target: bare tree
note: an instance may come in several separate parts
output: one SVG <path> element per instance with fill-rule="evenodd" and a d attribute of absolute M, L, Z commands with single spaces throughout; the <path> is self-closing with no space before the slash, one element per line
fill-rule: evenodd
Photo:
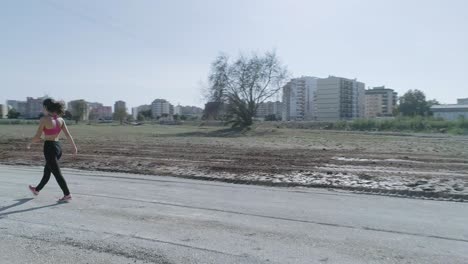
<path fill-rule="evenodd" d="M 219 55 L 212 64 L 211 72 L 209 76 L 210 86 L 209 92 L 211 102 L 222 102 L 227 104 L 227 113 L 229 117 L 229 122 L 234 127 L 247 127 L 251 125 L 259 105 L 278 93 L 288 76 L 287 68 L 282 65 L 274 52 L 268 52 L 261 56 L 255 54 L 249 57 L 241 56 L 231 64 L 227 55 Z"/>

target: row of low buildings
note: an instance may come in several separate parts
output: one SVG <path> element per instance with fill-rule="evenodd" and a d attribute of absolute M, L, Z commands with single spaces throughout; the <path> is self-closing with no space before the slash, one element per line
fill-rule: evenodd
<path fill-rule="evenodd" d="M 6 104 L 2 106 L 2 117 L 5 118 L 7 114 L 9 109 L 13 108 L 19 113 L 20 113 L 23 118 L 37 118 L 42 112 L 43 106 L 43 102 L 47 97 L 48 96 L 44 97 L 40 97 L 38 98 L 28 97 L 26 99 L 26 101 L 14 100 L 7 100 Z"/>
<path fill-rule="evenodd" d="M 66 110 L 70 112 L 73 115 L 79 115 L 81 120 L 81 121 L 94 120 L 112 120 L 114 112 L 123 112 L 127 113 L 127 106 L 125 101 L 116 101 L 113 108 L 110 106 L 106 106 L 101 103 L 95 102 L 88 102 L 82 99 L 70 101 L 66 104 L 62 102 L 66 106 Z M 152 116 L 156 118 L 175 115 L 201 116 L 203 111 L 201 108 L 194 106 L 174 106 L 164 99 L 156 99 L 149 105 L 140 105 L 142 106 L 132 108 L 132 116 L 136 119 L 138 118 L 138 114 L 144 111 L 151 111 Z M 37 118 L 41 115 L 43 107 L 42 103 L 44 99 L 48 98 L 48 96 L 36 98 L 28 97 L 26 101 L 12 100 L 7 100 L 6 104 L 0 104 L 0 118 L 6 118 L 9 110 L 14 109 L 20 114 L 20 118 L 31 119 Z"/>
<path fill-rule="evenodd" d="M 164 99 L 156 99 L 150 104 L 140 105 L 140 106 L 132 108 L 132 115 L 134 119 L 137 119 L 140 113 L 145 112 L 150 112 L 152 117 L 155 118 L 163 117 L 165 116 L 174 115 L 174 106 L 168 101 Z"/>
<path fill-rule="evenodd" d="M 132 115 L 136 120 L 140 113 L 150 111 L 151 115 L 154 119 L 158 119 L 162 117 L 172 119 L 173 116 L 176 115 L 194 116 L 201 117 L 203 113 L 203 109 L 195 106 L 184 106 L 180 105 L 174 106 L 168 101 L 164 99 L 155 99 L 151 104 L 143 105 L 136 107 L 132 108 Z"/>
<path fill-rule="evenodd" d="M 26 101 L 16 100 L 7 100 L 5 104 L 0 105 L 2 109 L 1 116 L 2 118 L 6 118 L 9 110 L 14 109 L 20 116 L 20 118 L 27 119 L 35 119 L 41 116 L 43 108 L 43 101 L 49 96 L 39 97 L 40 98 L 27 97 Z M 105 106 L 100 103 L 91 102 L 87 102 L 84 100 L 75 100 L 67 103 L 66 105 L 64 101 L 61 101 L 61 103 L 66 106 L 66 110 L 72 113 L 76 113 L 78 111 L 82 111 L 82 120 L 97 119 L 112 119 L 113 110 L 111 106 Z M 73 108 L 77 108 L 78 104 L 80 107 L 79 110 Z M 79 104 L 81 102 L 84 104 Z"/>

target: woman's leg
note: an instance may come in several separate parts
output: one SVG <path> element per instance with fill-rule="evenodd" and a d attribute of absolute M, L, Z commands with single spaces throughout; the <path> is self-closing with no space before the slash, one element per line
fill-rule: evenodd
<path fill-rule="evenodd" d="M 65 196 L 69 195 L 70 193 L 66 182 L 61 172 L 60 168 L 58 164 L 58 158 L 60 158 L 62 153 L 60 146 L 58 142 L 50 142 L 47 148 L 46 149 L 46 156 L 47 166 L 52 173 L 55 177 L 57 182 L 62 190 Z"/>
<path fill-rule="evenodd" d="M 51 171 L 46 162 L 46 165 L 44 167 L 44 172 L 43 177 L 40 182 L 35 188 L 36 191 L 39 191 L 43 189 L 48 182 L 50 178 L 51 174 Z"/>
<path fill-rule="evenodd" d="M 62 190 L 65 196 L 69 195 L 70 193 L 66 182 L 61 172 L 60 168 L 58 164 L 58 161 L 56 157 L 55 157 L 48 162 L 50 170 L 55 177 L 57 182 Z"/>

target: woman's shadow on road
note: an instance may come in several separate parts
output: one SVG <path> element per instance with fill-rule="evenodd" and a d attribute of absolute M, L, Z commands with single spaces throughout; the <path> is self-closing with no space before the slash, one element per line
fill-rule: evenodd
<path fill-rule="evenodd" d="M 53 204 L 42 206 L 29 208 L 27 209 L 13 211 L 2 213 L 1 212 L 2 212 L 15 207 L 20 206 L 34 199 L 32 198 L 25 198 L 23 199 L 19 199 L 15 200 L 14 199 L 15 203 L 7 206 L 1 207 L 0 206 L 0 218 L 1 218 L 8 215 L 21 213 L 26 212 L 33 211 L 45 208 L 52 207 L 62 204 L 63 203 L 57 203 L 59 202 Z"/>

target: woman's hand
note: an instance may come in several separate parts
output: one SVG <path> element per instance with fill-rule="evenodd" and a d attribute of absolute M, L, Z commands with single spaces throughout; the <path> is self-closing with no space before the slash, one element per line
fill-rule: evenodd
<path fill-rule="evenodd" d="M 41 141 L 41 137 L 39 137 L 35 136 L 34 138 L 33 136 L 32 143 L 28 144 L 31 145 L 33 143 L 37 143 Z"/>
<path fill-rule="evenodd" d="M 74 146 L 74 149 L 72 154 L 73 158 L 76 158 L 78 153 L 78 150 L 76 146 Z"/>

